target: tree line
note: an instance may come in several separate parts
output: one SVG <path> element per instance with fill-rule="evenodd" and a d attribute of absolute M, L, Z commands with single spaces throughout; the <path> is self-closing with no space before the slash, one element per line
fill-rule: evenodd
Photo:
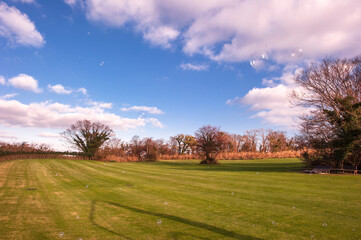
<path fill-rule="evenodd" d="M 269 129 L 256 129 L 247 131 L 243 134 L 233 134 L 223 131 L 218 127 L 208 125 L 200 128 L 193 135 L 187 134 L 178 134 L 172 137 L 168 140 L 158 139 L 154 139 L 150 137 L 142 138 L 135 136 L 128 142 L 126 142 L 114 137 L 114 132 L 107 126 L 98 122 L 92 122 L 88 120 L 83 120 L 76 123 L 61 134 L 67 141 L 67 142 L 81 152 L 89 156 L 90 159 L 95 158 L 102 159 L 110 156 L 123 158 L 127 159 L 132 158 L 141 161 L 156 161 L 162 156 L 172 156 L 176 159 L 183 155 L 191 156 L 191 158 L 203 158 L 201 164 L 214 164 L 218 163 L 217 156 L 222 153 L 258 152 L 269 153 L 279 152 L 292 150 L 294 151 L 298 150 L 302 147 L 296 139 L 287 137 L 287 133 L 283 131 L 276 131 Z"/>
<path fill-rule="evenodd" d="M 357 168 L 361 163 L 361 58 L 339 59 L 327 58 L 320 62 L 314 63 L 293 77 L 295 82 L 303 91 L 293 91 L 292 97 L 294 105 L 309 109 L 308 113 L 301 117 L 301 124 L 299 128 L 299 135 L 289 138 L 285 132 L 268 129 L 261 129 L 249 130 L 242 134 L 228 133 L 215 126 L 206 125 L 198 129 L 193 135 L 179 133 L 168 140 L 148 138 L 141 138 L 135 135 L 128 143 L 114 137 L 114 131 L 108 126 L 102 123 L 85 120 L 76 122 L 62 133 L 62 137 L 84 157 L 91 159 L 100 159 L 109 156 L 132 158 L 138 161 L 157 161 L 160 155 L 170 155 L 177 158 L 186 155 L 195 158 L 202 158 L 201 164 L 216 164 L 219 157 L 225 154 L 250 152 L 267 154 L 288 151 L 303 151 L 302 158 L 306 165 L 310 166 L 323 165 L 330 165 L 334 167 L 342 168 L 346 165 L 351 165 Z M 35 151 L 40 152 L 50 152 L 50 148 L 44 145 L 12 144 L 0 143 L 0 153 Z"/>

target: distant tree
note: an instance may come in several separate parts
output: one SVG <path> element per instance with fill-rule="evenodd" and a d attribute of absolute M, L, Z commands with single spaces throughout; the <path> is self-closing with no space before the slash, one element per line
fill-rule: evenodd
<path fill-rule="evenodd" d="M 129 145 L 131 152 L 132 155 L 137 157 L 139 161 L 157 161 L 159 157 L 159 150 L 157 142 L 155 141 L 151 138 L 145 138 L 141 139 L 140 137 L 136 135 L 131 140 Z"/>
<path fill-rule="evenodd" d="M 256 152 L 257 150 L 257 146 L 259 131 L 258 129 L 255 129 L 251 130 L 247 130 L 244 136 L 244 143 L 242 147 L 242 151 L 245 152 Z"/>
<path fill-rule="evenodd" d="M 242 148 L 242 146 L 244 143 L 244 137 L 242 135 L 236 134 L 231 134 L 231 141 L 233 146 L 232 148 L 234 152 L 240 152 Z"/>
<path fill-rule="evenodd" d="M 178 134 L 178 135 L 171 137 L 171 141 L 173 141 L 177 147 L 177 153 L 180 154 L 190 153 L 192 149 L 196 144 L 196 139 L 192 135 Z"/>
<path fill-rule="evenodd" d="M 137 160 L 142 160 L 143 156 L 143 154 L 141 153 L 145 152 L 145 149 L 143 144 L 142 141 L 139 136 L 135 135 L 136 136 L 133 136 L 131 140 L 129 145 L 131 154 L 137 157 L 139 159 Z"/>
<path fill-rule="evenodd" d="M 107 142 L 106 141 L 100 149 L 100 155 L 103 156 L 111 155 L 119 157 L 125 156 L 125 152 L 126 148 L 124 143 L 123 143 L 121 139 L 117 138 L 110 138 Z"/>
<path fill-rule="evenodd" d="M 154 143 L 157 149 L 157 151 L 158 153 L 163 155 L 167 154 L 171 154 L 171 149 L 170 144 L 163 139 L 156 139 L 158 140 L 154 140 Z"/>
<path fill-rule="evenodd" d="M 267 132 L 266 138 L 267 146 L 268 151 L 273 153 L 274 152 L 278 152 L 287 150 L 289 142 L 289 141 L 286 135 L 286 132 L 280 131 L 276 131 L 269 129 Z"/>
<path fill-rule="evenodd" d="M 259 151 L 262 152 L 267 152 L 267 132 L 270 132 L 267 130 L 262 128 L 258 130 L 259 134 L 260 142 Z"/>
<path fill-rule="evenodd" d="M 199 153 L 203 155 L 205 159 L 201 161 L 201 164 L 216 164 L 218 163 L 216 159 L 216 157 L 222 149 L 222 146 L 224 146 L 224 133 L 220 131 L 220 129 L 221 128 L 208 125 L 200 128 L 196 131 L 195 135 L 197 143 L 197 148 Z"/>
<path fill-rule="evenodd" d="M 301 132 L 303 136 L 302 139 L 317 152 L 313 155 L 306 155 L 305 159 L 307 163 L 315 165 L 318 164 L 337 165 L 342 168 L 344 163 L 351 164 L 355 166 L 360 165 L 361 157 L 361 58 L 358 57 L 350 59 L 326 59 L 317 64 L 313 64 L 295 77 L 296 83 L 304 89 L 304 92 L 294 92 L 293 96 L 297 100 L 296 104 L 310 108 L 310 113 L 302 118 Z"/>
<path fill-rule="evenodd" d="M 67 129 L 61 133 L 62 137 L 71 145 L 82 152 L 90 159 L 94 158 L 95 154 L 100 148 L 113 134 L 113 130 L 108 126 L 99 122 L 92 122 L 88 120 L 82 120 L 84 121 L 79 121 L 72 125 Z"/>

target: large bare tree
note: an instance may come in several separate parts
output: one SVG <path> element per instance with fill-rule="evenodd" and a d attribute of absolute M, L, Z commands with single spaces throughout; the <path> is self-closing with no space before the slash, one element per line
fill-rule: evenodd
<path fill-rule="evenodd" d="M 203 155 L 204 155 L 205 159 L 201 161 L 201 164 L 216 164 L 218 163 L 216 159 L 216 157 L 220 151 L 221 151 L 224 144 L 224 136 L 223 132 L 221 132 L 219 127 L 216 127 L 208 125 L 200 128 L 196 131 L 195 135 L 197 143 L 197 148 L 199 153 Z"/>
<path fill-rule="evenodd" d="M 295 82 L 305 90 L 302 93 L 298 92 L 293 94 L 297 104 L 310 109 L 310 114 L 302 118 L 303 122 L 301 126 L 301 131 L 308 144 L 315 149 L 317 153 L 315 157 L 308 159 L 310 164 L 323 164 L 343 166 L 345 162 L 356 166 L 360 164 L 361 158 L 361 58 L 358 57 L 350 59 L 326 59 L 319 63 L 313 64 L 295 77 Z"/>
<path fill-rule="evenodd" d="M 87 156 L 90 159 L 94 157 L 96 153 L 99 149 L 113 134 L 113 130 L 108 126 L 99 122 L 92 122 L 88 120 L 84 120 L 82 121 L 78 121 L 63 132 L 61 134 L 63 137 L 69 144 L 77 149 Z"/>

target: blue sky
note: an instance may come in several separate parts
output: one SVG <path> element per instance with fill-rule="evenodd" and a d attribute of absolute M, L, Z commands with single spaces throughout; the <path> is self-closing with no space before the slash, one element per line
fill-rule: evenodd
<path fill-rule="evenodd" d="M 11 141 L 27 141 L 51 144 L 58 148 L 64 148 L 57 134 L 75 121 L 85 119 L 105 122 L 115 129 L 118 137 L 128 141 L 133 135 L 148 136 L 166 139 L 178 133 L 192 133 L 204 124 L 220 126 L 225 131 L 237 133 L 256 128 L 271 128 L 296 133 L 297 119 L 306 110 L 292 107 L 289 101 L 289 92 L 301 90 L 292 81 L 293 76 L 309 64 L 325 57 L 353 57 L 361 52 L 361 34 L 357 29 L 361 25 L 360 6 L 357 0 L 337 1 L 303 1 L 257 0 L 249 1 L 227 0 L 202 1 L 128 0 L 56 0 L 52 1 L 30 0 L 7 0 L 0 3 L 0 140 Z"/>

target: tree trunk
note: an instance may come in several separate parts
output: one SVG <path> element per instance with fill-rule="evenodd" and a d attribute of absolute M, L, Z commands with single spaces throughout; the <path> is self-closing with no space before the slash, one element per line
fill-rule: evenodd
<path fill-rule="evenodd" d="M 203 160 L 199 163 L 202 164 L 219 164 L 217 160 L 215 159 L 209 158 L 207 158 Z"/>

